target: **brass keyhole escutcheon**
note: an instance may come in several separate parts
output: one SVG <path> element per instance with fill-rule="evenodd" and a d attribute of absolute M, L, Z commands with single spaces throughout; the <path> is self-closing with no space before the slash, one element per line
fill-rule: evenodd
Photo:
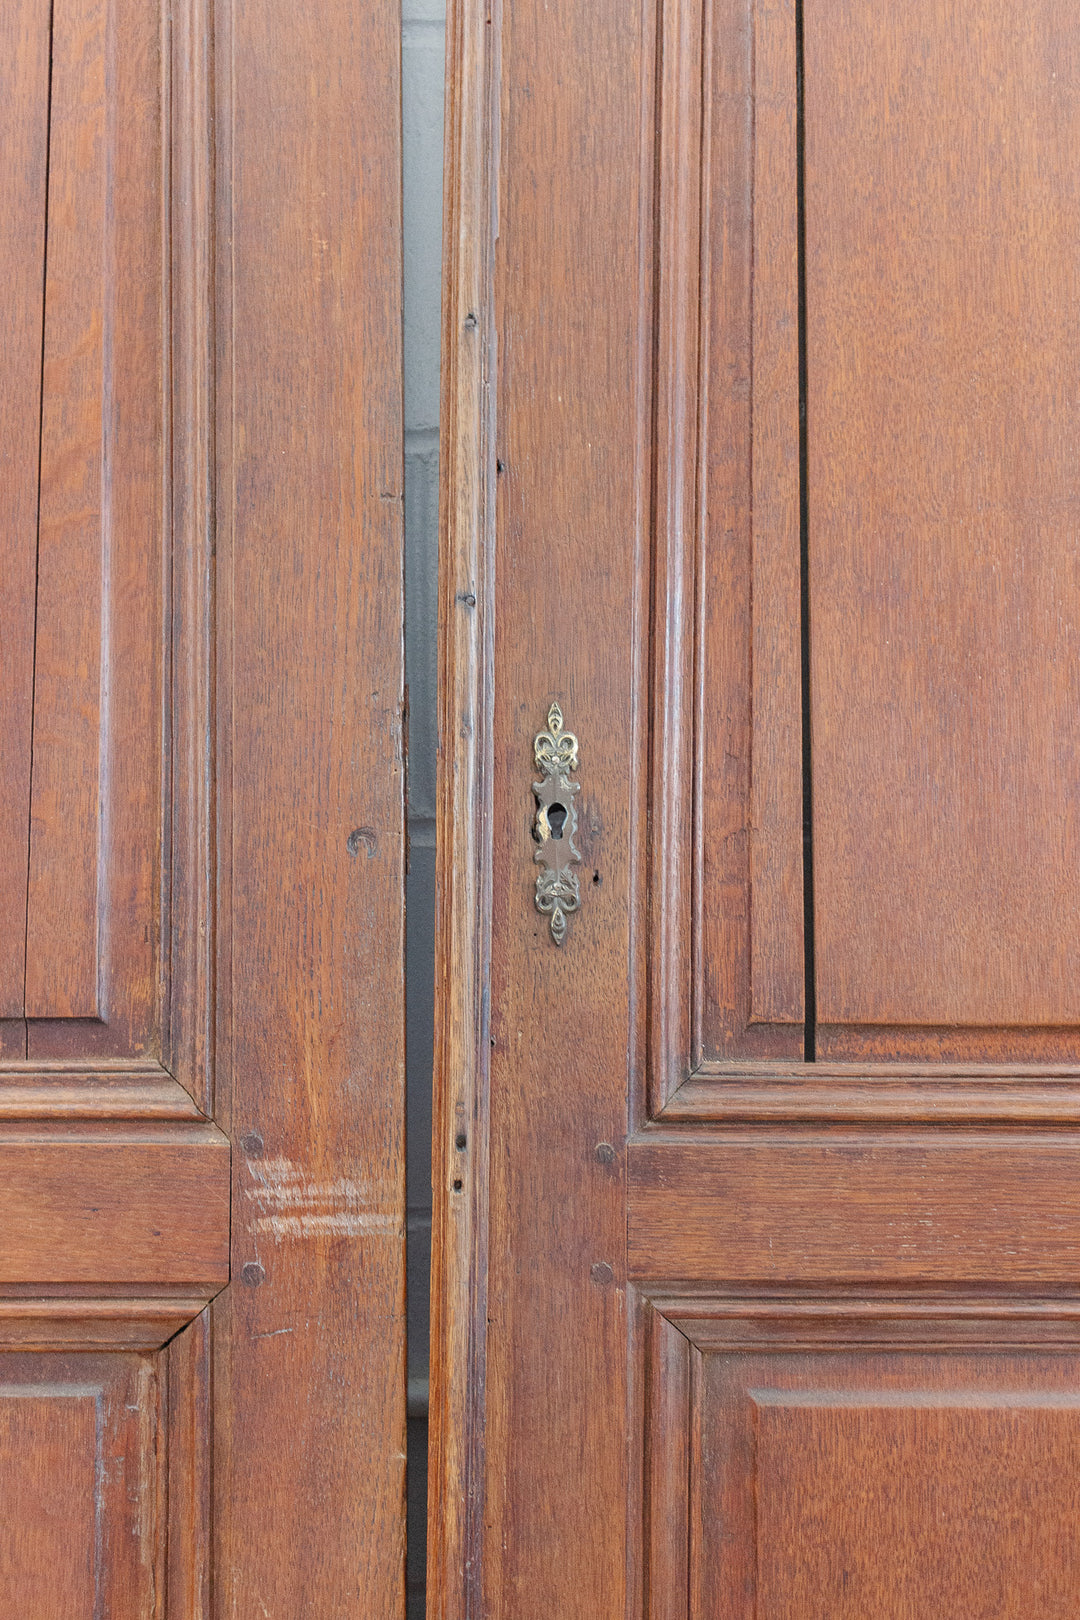
<path fill-rule="evenodd" d="M 534 759 L 542 780 L 532 784 L 536 807 L 532 834 L 538 846 L 533 860 L 544 869 L 536 877 L 535 903 L 538 910 L 549 917 L 551 937 L 558 946 L 566 939 L 569 916 L 580 908 L 580 886 L 574 867 L 582 859 L 573 842 L 578 823 L 574 800 L 580 785 L 570 780 L 570 773 L 578 768 L 578 742 L 575 734 L 565 731 L 562 712 L 557 702 L 550 704 L 546 728 L 534 738 Z"/>

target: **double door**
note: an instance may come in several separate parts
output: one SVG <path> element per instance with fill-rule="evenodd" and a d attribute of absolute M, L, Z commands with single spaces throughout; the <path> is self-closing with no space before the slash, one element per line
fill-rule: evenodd
<path fill-rule="evenodd" d="M 655 1620 L 894 1620 L 1071 1614 L 1080 1596 L 1072 1523 L 1080 1458 L 1080 747 L 1080 334 L 1080 25 L 1060 1 L 920 0 L 900 8 L 841 0 L 682 0 L 633 9 L 560 0 L 548 7 L 506 5 L 490 26 L 468 2 L 457 7 L 450 181 L 443 942 L 455 969 L 443 986 L 439 1140 L 442 1423 L 434 1529 L 438 1615 L 645 1617 Z"/>

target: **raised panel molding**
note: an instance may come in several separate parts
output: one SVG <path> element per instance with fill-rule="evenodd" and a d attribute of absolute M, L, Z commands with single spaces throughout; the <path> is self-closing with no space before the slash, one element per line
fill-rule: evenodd
<path fill-rule="evenodd" d="M 638 1300 L 638 1346 L 644 1393 L 645 1620 L 700 1620 L 720 1612 L 734 1620 L 791 1620 L 808 1613 L 899 1618 L 915 1612 L 966 1620 L 976 1594 L 996 1593 L 993 1612 L 1017 1620 L 1037 1611 L 1063 1617 L 1071 1612 L 1077 1575 L 1071 1485 L 1080 1456 L 1080 1384 L 1076 1377 L 1080 1296 L 983 1294 L 946 1290 L 856 1298 L 846 1291 L 769 1293 L 712 1289 L 650 1292 Z M 974 1519 L 986 1522 L 987 1538 L 972 1543 L 959 1534 Z"/>
<path fill-rule="evenodd" d="M 133 1097 L 156 1067 L 157 1113 L 167 1086 L 177 1081 L 206 1113 L 212 1102 L 211 967 L 214 934 L 209 890 L 213 843 L 211 432 L 211 157 L 207 18 L 204 0 L 188 0 L 164 14 L 157 0 L 98 0 L 97 4 L 55 6 L 42 406 L 22 407 L 42 423 L 41 510 L 33 695 L 16 681 L 5 691 L 16 741 L 21 717 L 33 726 L 32 782 L 21 811 L 4 796 L 4 815 L 24 816 L 30 895 L 10 913 L 27 917 L 24 1007 L 4 991 L 0 1054 L 0 1112 L 40 1076 L 46 1114 L 57 1094 L 54 1065 L 102 1073 L 115 1102 L 126 1062 Z M 17 553 L 34 558 L 34 535 L 21 533 Z M 44 168 L 34 201 L 45 221 Z"/>
<path fill-rule="evenodd" d="M 803 929 L 798 405 L 794 6 L 757 0 L 672 0 L 661 7 L 656 230 L 656 513 L 653 551 L 650 827 L 642 866 L 649 897 L 647 1112 L 667 1122 L 820 1120 L 1048 1123 L 1080 1121 L 1080 1078 L 1074 1030 L 825 1027 L 818 1032 L 818 1062 L 803 1064 Z"/>
<path fill-rule="evenodd" d="M 229 1279 L 230 1150 L 226 1138 L 212 1124 L 114 1122 L 101 1124 L 38 1122 L 0 1125 L 0 1346 L 158 1348 L 201 1312 Z"/>
<path fill-rule="evenodd" d="M 640 1131 L 628 1144 L 628 1275 L 639 1280 L 667 1277 L 704 1282 L 714 1279 L 872 1283 L 887 1281 L 1039 1283 L 1069 1286 L 1080 1270 L 1080 1205 L 1075 1192 L 1080 1165 L 1080 1134 L 1074 1130 L 1014 1132 L 985 1131 L 776 1129 L 750 1132 L 670 1128 Z"/>
<path fill-rule="evenodd" d="M 677 1086 L 709 1058 L 786 1059 L 801 1057 L 803 1033 L 802 769 L 799 616 L 799 470 L 794 7 L 755 0 L 682 0 L 663 6 L 657 223 L 657 511 L 654 548 L 652 836 L 648 877 L 655 949 L 650 956 L 650 1109 L 658 1114 Z"/>

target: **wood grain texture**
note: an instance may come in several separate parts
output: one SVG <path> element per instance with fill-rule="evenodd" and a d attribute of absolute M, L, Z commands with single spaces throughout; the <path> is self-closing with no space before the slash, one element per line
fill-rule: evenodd
<path fill-rule="evenodd" d="M 657 1298 L 652 1307 L 670 1331 L 677 1326 L 697 1375 L 689 1382 L 662 1359 L 650 1362 L 649 1397 L 655 1447 L 688 1454 L 686 1468 L 658 1476 L 649 1513 L 673 1529 L 651 1571 L 655 1587 L 682 1546 L 692 1561 L 692 1580 L 675 1589 L 673 1613 L 686 1620 L 723 1610 L 734 1617 L 943 1613 L 960 1620 L 989 1595 L 994 1612 L 1027 1613 L 1044 1585 L 1052 1604 L 1075 1600 L 1076 1576 L 1064 1521 L 1071 1496 L 1062 1481 L 1039 1514 L 1023 1506 L 1041 1493 L 1040 1458 L 1055 1481 L 1070 1464 L 1078 1396 L 1075 1377 L 1077 1300 L 963 1297 L 954 1291 L 854 1302 L 851 1296 L 711 1295 Z M 933 1545 L 946 1524 L 952 1532 L 947 1548 Z M 1015 1591 L 1028 1607 L 1008 1608 Z"/>
<path fill-rule="evenodd" d="M 0 271 L 5 289 L 3 327 L 5 384 L 0 396 L 0 523 L 4 538 L 4 584 L 0 599 L 0 847 L 5 853 L 0 865 L 0 1020 L 22 1019 L 25 972 L 25 925 L 30 804 L 31 738 L 37 550 L 38 475 L 49 71 L 49 6 L 46 0 L 19 0 L 4 7 L 0 23 L 0 146 L 5 156 L 0 191 Z M 17 1046 L 26 1037 L 16 1023 L 0 1046 Z"/>
<path fill-rule="evenodd" d="M 902 1121 L 970 1125 L 993 1121 L 1017 1124 L 1064 1124 L 1080 1122 L 1080 1071 L 1049 1066 L 894 1064 L 886 1066 L 817 1062 L 812 1065 L 774 1064 L 765 1069 L 745 1064 L 707 1065 L 693 1075 L 672 1095 L 662 1114 L 663 1123 L 818 1121 L 879 1123 Z"/>
<path fill-rule="evenodd" d="M 444 278 L 440 455 L 439 748 L 438 752 L 435 1021 L 432 1156 L 433 1204 L 427 1550 L 427 1610 L 437 1620 L 476 1610 L 481 1602 L 484 1469 L 489 1039 L 485 985 L 488 979 L 491 864 L 491 682 L 495 456 L 493 397 L 495 350 L 492 217 L 497 188 L 497 151 L 491 137 L 497 103 L 496 44 L 484 0 L 451 0 L 448 17 L 446 121 L 444 147 Z"/>
<path fill-rule="evenodd" d="M 6 1125 L 0 1133 L 0 1230 L 0 1282 L 45 1285 L 73 1283 L 151 1285 L 179 1284 L 194 1292 L 204 1286 L 212 1292 L 228 1279 L 229 1143 L 213 1125 L 117 1125 L 110 1126 Z"/>
<path fill-rule="evenodd" d="M 642 925 L 626 850 L 640 836 L 637 711 L 647 654 L 652 216 L 655 18 L 647 8 L 559 0 L 547 7 L 508 7 L 495 17 L 502 57 L 499 210 L 494 272 L 498 363 L 496 434 L 497 474 L 493 670 L 489 1173 L 484 1533 L 481 1610 L 501 1620 L 624 1614 L 626 1601 L 625 1494 L 627 1488 L 623 1158 L 628 1112 L 626 1061 L 632 919 Z M 580 742 L 579 835 L 583 899 L 561 950 L 535 907 L 532 814 L 533 742 L 554 698 Z M 568 1470 L 587 1466 L 588 1492 L 567 1491 Z M 567 50 L 567 42 L 587 39 L 588 50 Z"/>
<path fill-rule="evenodd" d="M 135 1620 L 158 1611 L 164 1541 L 159 1536 L 163 1478 L 158 1446 L 160 1386 L 152 1360 L 140 1356 L 8 1356 L 0 1360 L 0 1519 L 6 1532 L 0 1538 L 0 1595 L 11 1612 L 48 1620 L 107 1614 L 111 1620 Z"/>
<path fill-rule="evenodd" d="M 1076 1302 L 970 1301 L 955 1293 L 933 1304 L 896 1298 L 876 1309 L 876 1353 L 866 1356 L 843 1299 L 747 1296 L 656 1299 L 656 1322 L 685 1347 L 680 1358 L 650 1358 L 648 1387 L 654 1450 L 683 1465 L 653 1474 L 649 1518 L 669 1528 L 651 1547 L 647 1615 L 696 1620 L 721 1612 L 738 1620 L 803 1620 L 809 1615 L 878 1616 L 1001 1614 L 1070 1613 L 1080 1578 L 1068 1529 L 1079 1395 L 1075 1376 Z M 1056 1355 L 1015 1335 L 1031 1332 L 1037 1307 L 1047 1312 L 1043 1326 L 1060 1328 Z M 921 1343 L 904 1341 L 904 1308 L 925 1316 Z"/>
<path fill-rule="evenodd" d="M 801 744 L 799 728 L 797 263 L 795 246 L 794 21 L 792 6 L 716 0 L 705 8 L 706 77 L 703 242 L 703 528 L 698 570 L 698 905 L 700 1032 L 695 1061 L 723 1058 L 788 1059 L 801 1056 L 803 1007 L 801 795 Z"/>
<path fill-rule="evenodd" d="M 404 1344 L 402 578 L 399 11 L 391 5 L 298 7 L 283 0 L 239 0 L 217 8 L 217 584 L 220 814 L 218 1116 L 236 1140 L 233 1192 L 233 1288 L 214 1309 L 214 1604 L 219 1615 L 330 1620 L 350 1611 L 388 1619 L 403 1614 L 405 1378 Z"/>
<path fill-rule="evenodd" d="M 800 1025 L 804 1017 L 804 952 L 801 907 L 803 882 L 800 603 L 800 503 L 795 0 L 756 0 L 753 13 L 753 261 L 751 394 L 751 586 L 752 626 L 750 695 L 752 722 L 749 841 L 751 1021 L 756 1024 Z M 725 53 L 726 39 L 715 47 Z"/>
<path fill-rule="evenodd" d="M 34 706 L 34 755 L 27 974 L 30 1057 L 153 1055 L 160 1047 L 160 987 L 162 708 L 163 264 L 161 16 L 137 0 L 57 0 L 54 17 L 42 449 L 41 529 Z"/>
<path fill-rule="evenodd" d="M 212 1559 L 211 1424 L 211 1367 L 209 1311 L 204 1311 L 168 1345 L 165 1358 L 167 1402 L 168 1493 L 167 1497 L 168 1579 L 166 1613 L 190 1620 L 208 1620 L 212 1613 L 210 1583 Z"/>
<path fill-rule="evenodd" d="M 94 1018 L 99 1014 L 99 878 L 102 819 L 100 752 L 103 678 L 106 523 L 105 456 L 106 368 L 105 299 L 109 140 L 106 98 L 107 0 L 60 0 L 54 10 L 49 180 L 49 254 L 45 292 L 45 338 L 41 432 L 41 504 L 34 696 L 34 751 L 26 986 L 29 1017 Z"/>
<path fill-rule="evenodd" d="M 4 1350 L 150 1351 L 160 1349 L 205 1310 L 206 1294 L 191 1296 L 178 1291 L 145 1297 L 127 1295 L 120 1283 L 113 1294 L 100 1297 L 85 1293 L 85 1287 L 71 1287 L 69 1294 L 41 1294 L 37 1283 L 30 1294 L 13 1291 L 9 1297 L 0 1297 L 0 1345 Z"/>
<path fill-rule="evenodd" d="M 0 1120 L 29 1119 L 169 1119 L 195 1121 L 204 1118 L 186 1089 L 156 1063 L 139 1066 L 113 1062 L 90 1066 L 24 1063 L 7 1065 L 0 1072 Z"/>
<path fill-rule="evenodd" d="M 801 1391 L 755 1390 L 751 1396 L 756 1430 L 757 1612 L 771 1620 L 796 1620 L 816 1610 L 842 1620 L 870 1615 L 895 1620 L 925 1613 L 960 1620 L 980 1611 L 1009 1620 L 1024 1620 L 1034 1612 L 1064 1618 L 1074 1612 L 1080 1585 L 1080 1560 L 1071 1531 L 1071 1487 L 1080 1458 L 1080 1390 L 942 1389 L 941 1369 L 934 1367 L 923 1389 L 896 1391 L 871 1387 Z"/>
<path fill-rule="evenodd" d="M 97 1606 L 95 1556 L 98 1529 L 95 1496 L 101 1464 L 97 1391 L 88 1386 L 44 1386 L 38 1389 L 0 1384 L 0 1449 L 3 1483 L 0 1511 L 6 1532 L 0 1540 L 0 1591 L 11 1607 L 42 1618 L 92 1614 Z"/>
<path fill-rule="evenodd" d="M 1047 1055 L 1074 1058 L 1080 1012 L 1080 876 L 1074 808 L 1080 785 L 1073 735 L 1079 696 L 1080 578 L 1073 539 L 1080 503 L 1074 453 L 1080 407 L 1071 384 L 1080 356 L 1074 318 L 1080 275 L 1073 247 L 1080 222 L 1080 39 L 1071 10 L 1046 0 L 1020 11 L 998 0 L 978 10 L 921 1 L 894 13 L 850 2 L 806 12 L 806 174 L 815 888 L 819 1019 L 838 1028 L 827 1051 L 858 1056 L 858 1025 L 968 1026 L 965 1056 L 1020 1060 L 1043 1055 L 1038 1030 L 1060 1030 Z M 873 1052 L 896 1056 L 909 1049 L 904 1028 L 869 1041 Z M 995 1054 L 978 1026 L 1016 1031 Z"/>
<path fill-rule="evenodd" d="M 1075 1275 L 1080 1239 L 1080 1207 L 1074 1189 L 1080 1141 L 1075 1132 L 997 1136 L 989 1132 L 833 1132 L 726 1134 L 684 1131 L 641 1133 L 629 1147 L 628 1253 L 632 1277 L 695 1280 L 980 1280 L 1066 1283 Z"/>

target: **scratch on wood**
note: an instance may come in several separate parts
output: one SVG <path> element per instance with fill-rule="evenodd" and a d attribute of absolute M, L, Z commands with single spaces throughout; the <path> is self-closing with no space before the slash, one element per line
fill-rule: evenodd
<path fill-rule="evenodd" d="M 367 1186 L 343 1176 L 320 1181 L 309 1176 L 305 1170 L 285 1157 L 249 1161 L 247 1168 L 254 1185 L 245 1189 L 245 1196 L 256 1205 L 258 1212 L 253 1231 L 279 1240 L 296 1237 L 331 1236 L 400 1236 L 401 1222 L 397 1215 L 381 1211 Z"/>

